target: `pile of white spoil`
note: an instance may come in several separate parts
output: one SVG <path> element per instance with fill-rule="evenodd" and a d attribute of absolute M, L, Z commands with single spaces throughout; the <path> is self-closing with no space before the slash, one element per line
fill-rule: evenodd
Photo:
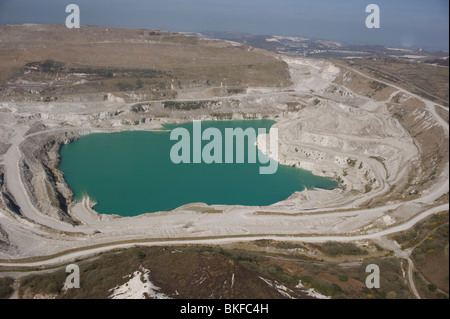
<path fill-rule="evenodd" d="M 155 286 L 149 279 L 149 275 L 150 271 L 146 269 L 141 266 L 139 270 L 129 275 L 130 279 L 127 283 L 112 289 L 112 293 L 108 298 L 113 299 L 170 299 L 167 295 L 157 292 L 160 288 Z"/>

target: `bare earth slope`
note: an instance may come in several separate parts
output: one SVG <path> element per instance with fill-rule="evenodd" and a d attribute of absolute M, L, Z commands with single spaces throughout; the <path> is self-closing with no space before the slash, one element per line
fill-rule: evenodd
<path fill-rule="evenodd" d="M 283 86 L 288 84 L 287 65 L 272 53 L 234 43 L 200 39 L 176 33 L 158 31 L 93 27 L 85 27 L 75 30 L 60 26 L 26 25 L 24 26 L 0 26 L 0 80 L 4 81 L 1 90 L 5 98 L 52 101 L 58 99 L 74 99 L 103 100 L 104 93 L 134 91 L 132 95 L 123 93 L 119 95 L 126 100 L 174 98 L 185 89 L 191 90 L 201 86 L 228 95 L 227 89 L 219 90 L 224 86 L 230 89 L 242 89 L 248 86 Z"/>

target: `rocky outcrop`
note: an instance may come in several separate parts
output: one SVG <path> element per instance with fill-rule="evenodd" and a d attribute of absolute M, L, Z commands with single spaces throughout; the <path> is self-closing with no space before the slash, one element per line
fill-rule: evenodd
<path fill-rule="evenodd" d="M 0 250 L 3 251 L 7 250 L 7 249 L 10 244 L 10 242 L 7 233 L 3 230 L 1 224 L 0 226 Z"/>
<path fill-rule="evenodd" d="M 18 215 L 22 215 L 20 208 L 16 203 L 14 198 L 13 197 L 8 191 L 6 187 L 4 175 L 4 167 L 0 165 L 0 207 L 6 210 L 8 210 L 12 213 Z"/>
<path fill-rule="evenodd" d="M 81 135 L 78 133 L 67 132 L 53 134 L 49 133 L 45 133 L 28 138 L 21 146 L 21 150 L 24 155 L 24 159 L 21 163 L 21 168 L 23 182 L 28 191 L 32 203 L 44 214 L 69 223 L 75 223 L 68 212 L 68 205 L 72 199 L 72 193 L 65 183 L 62 172 L 58 169 L 60 156 L 59 151 L 61 145 L 74 140 Z"/>

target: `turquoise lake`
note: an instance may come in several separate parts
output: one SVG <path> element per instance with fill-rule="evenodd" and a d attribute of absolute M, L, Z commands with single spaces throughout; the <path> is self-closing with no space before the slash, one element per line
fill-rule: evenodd
<path fill-rule="evenodd" d="M 178 142 L 170 140 L 170 130 L 180 126 L 190 131 L 192 139 L 193 122 L 180 125 L 166 125 L 162 131 L 128 131 L 116 133 L 97 133 L 84 136 L 73 142 L 62 147 L 60 168 L 68 185 L 74 193 L 74 199 L 79 200 L 86 194 L 97 203 L 94 208 L 98 212 L 104 214 L 116 214 L 122 216 L 134 216 L 145 213 L 170 210 L 189 203 L 196 203 L 256 206 L 266 206 L 286 199 L 295 192 L 313 188 L 332 189 L 338 187 L 338 183 L 332 179 L 316 176 L 308 171 L 294 167 L 279 165 L 276 173 L 269 175 L 259 175 L 259 168 L 268 164 L 255 163 L 231 164 L 184 163 L 174 164 L 170 158 L 170 149 Z M 247 120 L 243 121 L 201 121 L 202 130 L 211 127 L 217 128 L 225 135 L 225 128 L 264 128 L 268 131 L 275 122 L 270 120 Z M 203 141 L 202 146 L 206 145 L 209 141 Z M 258 149 L 259 156 L 264 156 Z M 247 141 L 253 145 L 254 141 Z"/>

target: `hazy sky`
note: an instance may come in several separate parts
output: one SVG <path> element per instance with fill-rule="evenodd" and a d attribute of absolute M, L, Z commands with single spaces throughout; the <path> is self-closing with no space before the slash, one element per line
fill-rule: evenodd
<path fill-rule="evenodd" d="M 161 29 L 171 31 L 187 31 L 191 32 L 214 31 L 236 31 L 257 34 L 295 35 L 353 43 L 378 44 L 389 46 L 415 48 L 421 47 L 428 50 L 449 50 L 449 0 L 267 0 L 68 0 L 0 0 L 0 24 L 20 24 L 27 23 L 64 24 L 66 18 L 65 7 L 72 2 L 80 6 L 82 25 L 96 25 Z M 364 8 L 371 3 L 378 4 L 381 12 L 381 29 L 366 29 L 365 22 L 367 15 Z"/>

